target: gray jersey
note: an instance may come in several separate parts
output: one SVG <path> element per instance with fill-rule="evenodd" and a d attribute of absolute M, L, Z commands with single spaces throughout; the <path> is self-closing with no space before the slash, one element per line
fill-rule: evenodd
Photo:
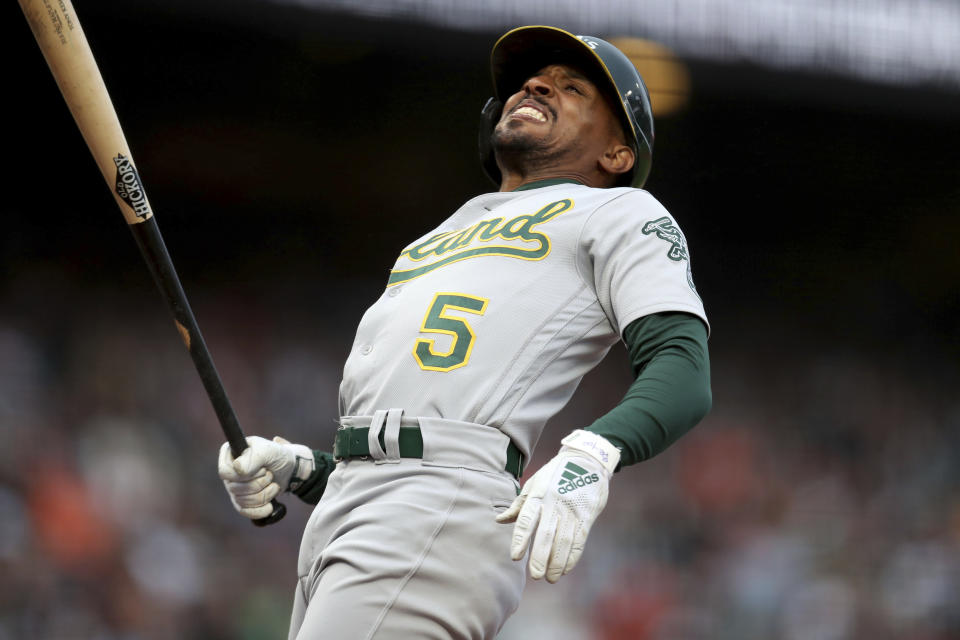
<path fill-rule="evenodd" d="M 371 415 L 378 409 L 401 408 L 410 416 L 444 418 L 493 426 L 504 431 L 528 458 L 547 420 L 566 404 L 584 374 L 597 365 L 630 322 L 648 314 L 669 311 L 688 312 L 706 320 L 703 305 L 693 285 L 688 250 L 682 232 L 664 207 L 646 191 L 629 188 L 599 189 L 573 184 L 562 184 L 523 191 L 486 194 L 473 198 L 433 231 L 408 246 L 395 263 L 383 295 L 363 314 L 340 386 L 341 415 Z"/>

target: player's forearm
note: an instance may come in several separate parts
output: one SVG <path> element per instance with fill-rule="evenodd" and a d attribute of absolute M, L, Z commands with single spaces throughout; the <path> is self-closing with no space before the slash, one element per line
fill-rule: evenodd
<path fill-rule="evenodd" d="M 315 468 L 313 472 L 297 489 L 292 491 L 296 495 L 302 500 L 309 504 L 316 504 L 322 496 L 326 487 L 327 479 L 336 466 L 332 454 L 318 450 L 313 450 L 315 464 Z"/>
<path fill-rule="evenodd" d="M 621 449 L 621 466 L 633 464 L 657 455 L 701 420 L 708 412 L 712 403 L 706 329 L 700 319 L 684 313 L 661 313 L 638 319 L 627 327 L 623 335 L 637 376 L 621 402 L 612 410 L 597 420 L 587 429 L 603 436 Z"/>

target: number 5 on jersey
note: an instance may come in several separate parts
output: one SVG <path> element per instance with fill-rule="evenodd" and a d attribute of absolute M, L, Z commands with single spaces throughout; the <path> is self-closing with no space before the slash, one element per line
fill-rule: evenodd
<path fill-rule="evenodd" d="M 487 299 L 456 293 L 438 293 L 434 298 L 424 318 L 420 331 L 422 333 L 448 334 L 452 337 L 449 349 L 445 352 L 438 352 L 435 348 L 435 340 L 431 338 L 416 339 L 413 354 L 421 369 L 431 371 L 449 371 L 463 366 L 468 363 L 476 336 L 467 321 L 459 317 L 448 315 L 448 310 L 484 315 L 488 303 Z"/>

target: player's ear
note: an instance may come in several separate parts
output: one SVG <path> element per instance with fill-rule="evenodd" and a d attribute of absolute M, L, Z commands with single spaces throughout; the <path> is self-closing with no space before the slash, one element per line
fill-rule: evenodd
<path fill-rule="evenodd" d="M 631 170 L 635 161 L 635 154 L 631 148 L 619 142 L 615 142 L 610 144 L 599 160 L 600 167 L 606 172 L 615 176 L 625 173 Z"/>

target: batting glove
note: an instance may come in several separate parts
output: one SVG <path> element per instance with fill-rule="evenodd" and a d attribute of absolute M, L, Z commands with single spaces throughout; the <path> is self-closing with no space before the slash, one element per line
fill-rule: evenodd
<path fill-rule="evenodd" d="M 246 437 L 247 447 L 240 456 L 234 459 L 228 442 L 222 445 L 219 456 L 218 473 L 223 482 L 235 509 L 244 516 L 253 519 L 264 518 L 273 512 L 271 500 L 283 491 L 295 490 L 313 472 L 315 464 L 313 453 L 307 446 L 291 443 L 280 437 L 275 437 L 272 441 L 258 436 Z"/>
<path fill-rule="evenodd" d="M 621 452 L 606 439 L 592 432 L 577 430 L 562 440 L 562 446 L 558 454 L 531 477 L 525 484 L 520 494 L 506 511 L 496 517 L 499 523 L 515 522 L 511 546 L 511 558 L 516 561 L 521 560 L 530 547 L 529 572 L 533 579 L 545 578 L 552 584 L 574 568 L 581 555 L 591 526 L 606 504 L 610 477 L 619 462 Z"/>

